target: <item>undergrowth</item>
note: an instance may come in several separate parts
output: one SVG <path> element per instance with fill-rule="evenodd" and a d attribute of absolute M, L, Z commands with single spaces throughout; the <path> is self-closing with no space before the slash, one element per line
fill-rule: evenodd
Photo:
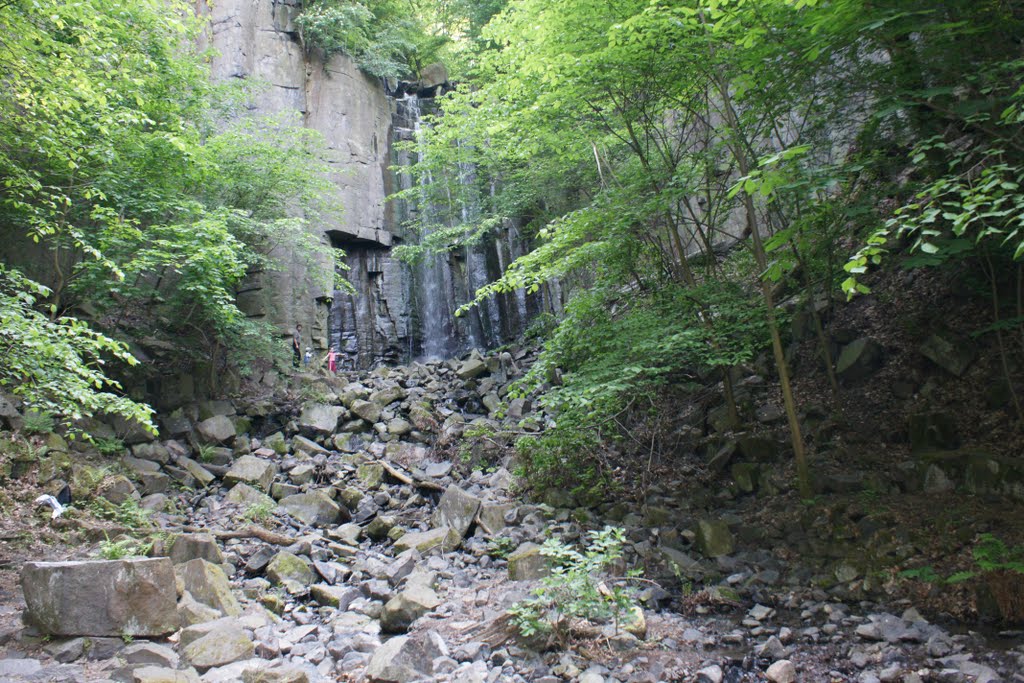
<path fill-rule="evenodd" d="M 559 488 L 581 494 L 606 488 L 610 482 L 609 451 L 649 448 L 649 439 L 637 439 L 638 425 L 659 417 L 659 398 L 667 391 L 691 385 L 700 374 L 750 361 L 768 342 L 761 302 L 749 291 L 719 283 L 714 286 L 666 289 L 650 295 L 626 299 L 621 293 L 597 290 L 576 297 L 537 361 L 513 392 L 520 397 L 539 390 L 541 404 L 556 422 L 539 436 L 527 435 L 517 441 L 519 474 L 536 490 Z"/>

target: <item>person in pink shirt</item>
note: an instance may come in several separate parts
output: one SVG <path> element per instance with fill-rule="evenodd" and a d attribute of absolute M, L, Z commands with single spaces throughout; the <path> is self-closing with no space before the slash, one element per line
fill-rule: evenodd
<path fill-rule="evenodd" d="M 327 355 L 328 369 L 329 373 L 334 374 L 336 373 L 336 364 L 338 355 L 334 348 L 335 347 L 331 347 Z"/>

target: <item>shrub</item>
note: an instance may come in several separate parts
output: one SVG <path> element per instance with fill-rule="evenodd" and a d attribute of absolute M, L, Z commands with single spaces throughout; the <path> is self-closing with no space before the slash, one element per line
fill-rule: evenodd
<path fill-rule="evenodd" d="M 554 539 L 550 539 L 541 547 L 541 553 L 550 559 L 553 566 L 551 575 L 541 580 L 540 586 L 534 590 L 533 597 L 516 604 L 509 611 L 512 621 L 522 636 L 528 638 L 544 635 L 564 649 L 570 640 L 573 623 L 579 620 L 603 622 L 611 621 L 618 627 L 623 615 L 635 608 L 632 590 L 613 579 L 608 573 L 609 566 L 621 558 L 625 536 L 622 528 L 607 527 L 599 531 L 591 531 L 589 546 L 581 552 Z"/>

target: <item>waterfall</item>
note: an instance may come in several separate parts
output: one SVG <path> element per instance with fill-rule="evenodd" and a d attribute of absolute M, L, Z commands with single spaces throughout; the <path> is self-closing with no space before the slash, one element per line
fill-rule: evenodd
<path fill-rule="evenodd" d="M 450 268 L 445 254 L 428 253 L 422 256 L 415 267 L 419 289 L 415 295 L 420 326 L 421 356 L 425 359 L 445 359 L 455 350 L 454 325 L 451 319 L 453 302 L 449 296 L 452 286 Z M 423 240 L 433 232 L 434 227 L 433 212 L 428 192 L 434 180 L 428 172 L 420 180 L 420 199 L 416 207 L 421 234 L 418 239 Z M 406 118 L 412 125 L 412 136 L 418 143 L 422 134 L 422 114 L 419 97 L 415 94 L 408 94 L 403 100 Z M 426 158 L 424 146 L 417 144 L 418 159 Z M 411 177 L 407 173 L 404 183 L 412 183 Z"/>
<path fill-rule="evenodd" d="M 440 228 L 477 224 L 483 215 L 483 198 L 479 193 L 480 176 L 475 165 L 464 160 L 452 169 L 454 185 L 444 187 L 447 196 L 439 200 L 435 179 L 428 171 L 415 178 L 411 168 L 428 153 L 421 141 L 426 124 L 422 116 L 432 109 L 434 99 L 407 91 L 393 99 L 389 162 L 383 169 L 388 193 L 402 191 L 402 196 L 387 203 L 383 223 L 366 225 L 357 215 L 350 218 L 355 225 L 328 232 L 335 246 L 346 251 L 347 279 L 356 287 L 355 295 L 336 291 L 330 310 L 327 340 L 341 353 L 345 367 L 363 368 L 415 359 L 448 359 L 473 348 L 494 348 L 520 333 L 541 301 L 520 291 L 490 298 L 456 319 L 453 311 L 473 298 L 477 289 L 495 280 L 513 260 L 529 249 L 515 221 L 508 221 L 500 230 L 477 243 L 438 253 L 424 253 L 411 267 L 391 255 L 392 244 L 419 244 Z M 494 195 L 497 181 L 488 178 L 489 192 Z"/>

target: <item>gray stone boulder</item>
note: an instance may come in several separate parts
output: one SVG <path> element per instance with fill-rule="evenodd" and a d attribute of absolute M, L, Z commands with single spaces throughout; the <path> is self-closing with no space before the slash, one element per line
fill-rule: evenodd
<path fill-rule="evenodd" d="M 302 463 L 294 467 L 288 472 L 288 476 L 292 483 L 297 486 L 302 486 L 312 482 L 316 474 L 316 468 L 313 464 L 307 463 Z"/>
<path fill-rule="evenodd" d="M 435 88 L 448 82 L 449 78 L 447 70 L 443 63 L 437 62 L 422 67 L 419 74 L 419 86 L 424 89 Z"/>
<path fill-rule="evenodd" d="M 183 457 L 177 458 L 177 464 L 193 477 L 198 484 L 203 487 L 209 486 L 215 480 L 215 476 L 205 467 L 191 458 Z"/>
<path fill-rule="evenodd" d="M 265 448 L 267 448 L 280 455 L 286 454 L 288 451 L 288 443 L 283 433 L 279 432 L 276 432 L 263 439 L 262 443 Z"/>
<path fill-rule="evenodd" d="M 397 519 L 390 515 L 377 515 L 367 526 L 365 530 L 366 535 L 371 539 L 377 541 L 381 541 L 388 537 L 391 532 L 397 525 Z"/>
<path fill-rule="evenodd" d="M 315 582 L 315 575 L 306 562 L 297 556 L 287 551 L 281 551 L 271 560 L 266 569 L 267 578 L 273 583 L 279 585 L 289 581 L 295 582 L 304 586 L 309 586 Z"/>
<path fill-rule="evenodd" d="M 165 464 L 170 461 L 170 454 L 166 446 L 159 442 L 153 442 L 135 445 L 132 449 L 132 453 L 136 458 L 155 462 Z"/>
<path fill-rule="evenodd" d="M 406 533 L 395 542 L 395 550 L 399 553 L 409 549 L 414 548 L 422 554 L 426 554 L 433 550 L 450 551 L 457 547 L 461 543 L 462 537 L 457 531 L 447 527 L 442 527 L 427 531 Z"/>
<path fill-rule="evenodd" d="M 152 642 L 136 642 L 127 646 L 118 654 L 119 658 L 124 660 L 127 664 L 160 666 L 175 669 L 179 666 L 179 656 L 172 648 Z"/>
<path fill-rule="evenodd" d="M 385 387 L 374 392 L 369 396 L 369 400 L 382 406 L 386 406 L 397 401 L 403 400 L 407 396 L 408 392 L 397 384 Z"/>
<path fill-rule="evenodd" d="M 202 400 L 197 403 L 197 412 L 199 420 L 204 420 L 217 415 L 232 416 L 236 414 L 236 410 L 234 406 L 230 401 L 224 400 Z"/>
<path fill-rule="evenodd" d="M 351 406 L 351 412 L 360 418 L 370 423 L 376 423 L 380 419 L 382 412 L 382 406 L 378 403 L 365 400 L 354 400 Z"/>
<path fill-rule="evenodd" d="M 253 659 L 241 672 L 241 683 L 309 683 L 322 680 L 314 668 L 311 672 L 303 666 L 281 660 L 270 662 L 259 659 Z M 313 667 L 310 663 L 306 667 Z M 233 683 L 236 679 L 231 679 Z"/>
<path fill-rule="evenodd" d="M 224 615 L 218 610 L 195 600 L 188 591 L 185 590 L 178 602 L 177 610 L 179 623 L 180 627 L 185 627 L 208 622 L 221 618 Z"/>
<path fill-rule="evenodd" d="M 413 404 L 409 412 L 409 419 L 417 430 L 428 433 L 437 431 L 439 425 L 430 403 L 426 401 L 420 401 Z"/>
<path fill-rule="evenodd" d="M 135 558 L 107 561 L 30 562 L 22 568 L 21 583 L 26 603 L 25 620 L 44 634 L 68 636 L 161 636 L 176 630 L 178 623 L 176 608 L 177 596 L 173 566 L 168 558 Z"/>
<path fill-rule="evenodd" d="M 222 568 L 203 559 L 193 559 L 177 567 L 177 572 L 185 590 L 197 601 L 230 616 L 237 616 L 243 611 L 231 590 L 227 577 Z"/>
<path fill-rule="evenodd" d="M 305 524 L 313 526 L 325 526 L 337 523 L 338 521 L 347 522 L 350 518 L 347 508 L 343 508 L 333 501 L 325 490 L 316 490 L 288 496 L 279 501 L 279 507 L 297 520 Z"/>
<path fill-rule="evenodd" d="M 406 420 L 402 418 L 394 418 L 387 423 L 388 433 L 397 436 L 403 436 L 410 433 L 414 427 Z"/>
<path fill-rule="evenodd" d="M 547 576 L 550 572 L 547 558 L 540 553 L 540 546 L 531 542 L 525 542 L 508 556 L 508 571 L 509 579 L 513 581 L 534 580 Z"/>
<path fill-rule="evenodd" d="M 477 520 L 483 530 L 492 535 L 497 534 L 507 527 L 506 515 L 510 513 L 516 507 L 512 504 L 508 503 L 482 503 L 477 514 Z"/>
<path fill-rule="evenodd" d="M 330 435 L 336 431 L 339 421 L 346 412 L 343 407 L 318 403 L 308 403 L 303 406 L 298 422 L 300 430 L 307 433 Z"/>
<path fill-rule="evenodd" d="M 274 509 L 277 505 L 273 498 L 263 493 L 244 483 L 238 483 L 230 490 L 225 498 L 225 503 L 238 505 L 247 508 L 256 506 L 265 507 L 268 509 Z"/>
<path fill-rule="evenodd" d="M 789 660 L 782 659 L 775 662 L 769 666 L 765 673 L 767 680 L 773 683 L 795 683 L 796 679 L 796 670 L 794 664 Z"/>
<path fill-rule="evenodd" d="M 327 455 L 331 452 L 314 441 L 301 435 L 295 435 L 292 439 L 291 445 L 294 452 L 299 453 L 305 453 L 311 456 L 322 455 Z"/>
<path fill-rule="evenodd" d="M 464 537 L 475 519 L 481 504 L 480 499 L 467 493 L 455 485 L 451 485 L 446 489 L 439 502 L 434 514 L 434 524 L 439 527 L 447 526 Z"/>
<path fill-rule="evenodd" d="M 253 638 L 238 624 L 222 622 L 202 636 L 190 642 L 182 648 L 182 653 L 186 661 L 200 670 L 226 665 L 234 662 L 251 658 L 254 653 Z"/>
<path fill-rule="evenodd" d="M 237 434 L 234 422 L 228 416 L 222 415 L 215 415 L 200 422 L 196 425 L 196 429 L 200 437 L 205 443 L 220 444 L 224 444 L 230 442 Z"/>
<path fill-rule="evenodd" d="M 973 361 L 976 353 L 973 346 L 951 336 L 936 333 L 928 337 L 919 347 L 919 352 L 934 363 L 956 377 L 961 377 Z"/>
<path fill-rule="evenodd" d="M 126 468 L 133 477 L 138 477 L 143 474 L 159 473 L 161 469 L 160 463 L 150 460 L 141 459 L 130 456 L 124 456 L 121 460 L 122 465 Z"/>
<path fill-rule="evenodd" d="M 473 379 L 482 375 L 489 371 L 484 360 L 478 357 L 471 357 L 462 363 L 456 371 L 457 376 L 463 380 Z"/>
<path fill-rule="evenodd" d="M 361 597 L 362 593 L 357 588 L 350 586 L 337 586 L 325 584 L 316 584 L 310 587 L 310 595 L 318 604 L 333 607 L 337 609 L 341 612 L 347 611 L 352 602 Z"/>
<path fill-rule="evenodd" d="M 385 632 L 394 633 L 405 632 L 415 620 L 439 606 L 442 602 L 437 593 L 427 586 L 416 584 L 406 589 L 388 601 L 385 605 L 380 618 L 382 628 Z"/>
<path fill-rule="evenodd" d="M 122 475 L 116 475 L 107 477 L 101 481 L 96 490 L 96 495 L 116 505 L 119 505 L 129 500 L 140 500 L 141 496 L 132 482 L 126 477 Z"/>
<path fill-rule="evenodd" d="M 377 462 L 368 462 L 358 465 L 356 475 L 368 490 L 378 489 L 383 482 L 384 470 L 383 465 Z"/>
<path fill-rule="evenodd" d="M 200 683 L 201 679 L 195 669 L 177 670 L 173 668 L 150 665 L 134 668 L 131 673 L 133 683 Z"/>
<path fill-rule="evenodd" d="M 239 483 L 245 483 L 264 491 L 268 491 L 277 473 L 277 467 L 274 463 L 252 455 L 245 455 L 236 460 L 224 477 L 224 482 L 229 487 Z"/>
<path fill-rule="evenodd" d="M 726 522 L 721 520 L 700 520 L 697 525 L 696 536 L 696 544 L 698 548 L 705 556 L 714 558 L 730 554 L 735 550 L 734 538 Z"/>
<path fill-rule="evenodd" d="M 881 367 L 883 360 L 883 349 L 878 343 L 868 338 L 862 337 L 851 342 L 843 347 L 836 362 L 836 372 L 844 382 L 855 382 L 867 378 Z"/>
<path fill-rule="evenodd" d="M 224 563 L 224 558 L 216 541 L 212 535 L 201 533 L 196 534 L 179 534 L 171 535 L 166 542 L 167 546 L 167 555 L 174 564 L 183 564 L 195 559 L 202 559 L 217 565 Z"/>
<path fill-rule="evenodd" d="M 443 640 L 435 631 L 413 636 L 398 636 L 388 641 L 374 652 L 366 669 L 367 680 L 373 683 L 407 683 L 417 680 L 432 678 L 432 663 L 436 658 L 448 656 L 448 649 Z"/>

